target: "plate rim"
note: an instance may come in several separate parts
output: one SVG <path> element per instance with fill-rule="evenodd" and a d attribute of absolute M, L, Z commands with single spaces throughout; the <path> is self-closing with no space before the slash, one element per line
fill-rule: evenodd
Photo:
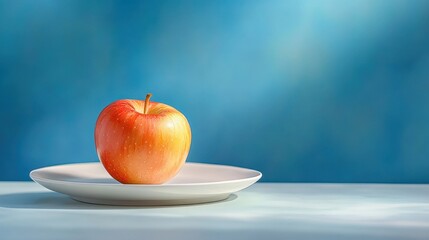
<path fill-rule="evenodd" d="M 29 174 L 30 178 L 37 183 L 42 182 L 47 182 L 55 184 L 63 184 L 78 185 L 82 186 L 87 185 L 105 187 L 113 186 L 117 187 L 119 186 L 136 188 L 137 187 L 141 188 L 142 187 L 158 188 L 161 187 L 177 187 L 196 186 L 229 184 L 241 182 L 246 181 L 250 181 L 257 182 L 261 178 L 263 174 L 259 171 L 252 169 L 235 166 L 228 165 L 207 163 L 193 162 L 185 162 L 185 164 L 197 165 L 201 165 L 232 168 L 248 171 L 254 172 L 256 175 L 252 177 L 241 178 L 239 179 L 210 182 L 187 183 L 159 184 L 124 184 L 119 182 L 115 183 L 100 183 L 82 182 L 78 182 L 61 180 L 46 178 L 41 178 L 34 176 L 35 173 L 42 170 L 55 167 L 67 166 L 76 165 L 85 165 L 98 164 L 102 165 L 102 163 L 94 161 L 95 162 L 89 162 L 73 163 L 53 165 L 43 167 L 31 170 Z"/>

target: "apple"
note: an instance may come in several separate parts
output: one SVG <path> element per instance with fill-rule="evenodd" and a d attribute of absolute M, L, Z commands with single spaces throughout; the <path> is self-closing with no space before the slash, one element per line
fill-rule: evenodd
<path fill-rule="evenodd" d="M 185 162 L 189 152 L 191 143 L 191 131 L 190 126 L 185 116 L 180 112 L 171 106 L 161 103 L 149 101 L 152 95 L 148 93 L 145 100 L 137 100 L 125 99 L 116 101 L 110 104 L 102 110 L 98 117 L 95 128 L 95 143 L 98 157 L 104 167 L 111 176 L 118 181 L 125 184 L 161 184 L 173 178 L 178 172 Z"/>

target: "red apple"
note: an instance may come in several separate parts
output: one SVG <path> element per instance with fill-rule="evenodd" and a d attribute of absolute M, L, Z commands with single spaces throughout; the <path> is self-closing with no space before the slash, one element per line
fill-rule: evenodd
<path fill-rule="evenodd" d="M 95 128 L 95 143 L 97 152 L 99 159 L 107 171 L 113 178 L 122 183 L 133 184 L 158 184 L 163 183 L 174 177 L 185 162 L 191 145 L 191 130 L 188 122 L 185 116 L 180 112 L 174 108 L 162 103 L 150 102 L 151 94 L 148 94 L 145 100 L 132 100 L 128 99 L 115 101 L 102 110 L 97 120 Z"/>

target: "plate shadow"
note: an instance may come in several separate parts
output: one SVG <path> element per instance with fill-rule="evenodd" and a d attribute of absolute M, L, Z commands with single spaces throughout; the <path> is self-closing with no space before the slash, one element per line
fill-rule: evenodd
<path fill-rule="evenodd" d="M 24 193 L 16 193 L 0 195 L 0 207 L 16 209 L 47 209 L 70 210 L 100 210 L 131 209 L 166 208 L 189 207 L 200 205 L 220 204 L 219 203 L 232 201 L 238 198 L 236 194 L 231 194 L 227 199 L 215 202 L 204 203 L 188 205 L 155 206 L 123 206 L 101 205 L 86 203 L 77 201 L 65 195 L 54 192 L 26 192 Z"/>

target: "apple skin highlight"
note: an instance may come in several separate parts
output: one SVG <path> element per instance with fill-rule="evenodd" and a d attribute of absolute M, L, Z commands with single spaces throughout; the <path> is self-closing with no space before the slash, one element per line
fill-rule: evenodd
<path fill-rule="evenodd" d="M 119 100 L 112 103 L 102 110 L 97 120 L 95 130 L 95 143 L 97 152 L 99 159 L 109 174 L 118 181 L 125 184 L 161 184 L 173 178 L 178 172 L 185 162 L 189 152 L 191 143 L 191 130 L 188 122 L 185 116 L 174 108 L 163 103 L 149 102 L 150 94 L 145 100 Z"/>

